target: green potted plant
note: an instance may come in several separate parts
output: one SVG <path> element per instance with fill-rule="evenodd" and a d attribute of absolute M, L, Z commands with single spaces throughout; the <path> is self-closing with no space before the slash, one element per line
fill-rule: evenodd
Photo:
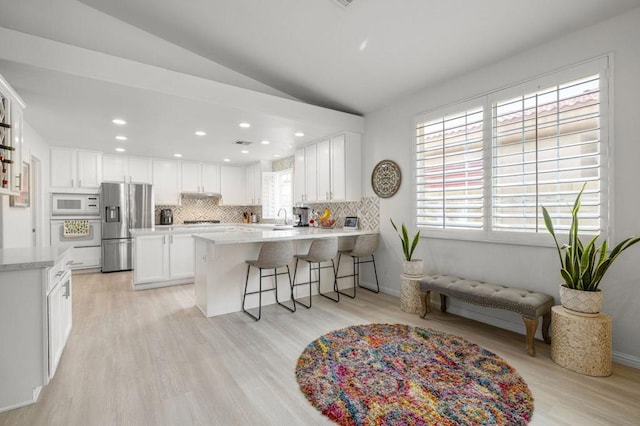
<path fill-rule="evenodd" d="M 414 259 L 413 254 L 418 244 L 420 236 L 420 231 L 417 232 L 413 238 L 410 238 L 407 228 L 403 223 L 401 226 L 401 230 L 400 232 L 391 218 L 390 220 L 394 229 L 398 234 L 402 244 L 404 258 L 403 265 L 403 274 L 410 276 L 422 276 L 425 262 L 421 259 Z"/>
<path fill-rule="evenodd" d="M 552 220 L 546 208 L 542 206 L 545 226 L 554 239 L 561 265 L 561 275 L 564 281 L 560 288 L 560 297 L 562 305 L 568 309 L 587 314 L 599 314 L 602 303 L 603 295 L 599 288 L 600 283 L 609 268 L 623 251 L 640 241 L 640 237 L 629 237 L 620 242 L 609 253 L 607 241 L 605 239 L 600 246 L 595 245 L 599 235 L 592 238 L 585 246 L 579 238 L 579 230 L 578 215 L 581 197 L 586 186 L 586 182 L 577 196 L 572 209 L 572 220 L 569 232 L 569 239 L 567 244 L 559 245 L 553 226 Z"/>

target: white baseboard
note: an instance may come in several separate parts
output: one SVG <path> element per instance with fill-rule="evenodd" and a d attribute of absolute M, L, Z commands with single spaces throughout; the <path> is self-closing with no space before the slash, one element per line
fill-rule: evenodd
<path fill-rule="evenodd" d="M 614 351 L 612 357 L 614 362 L 638 369 L 640 369 L 640 357 L 635 356 Z"/>

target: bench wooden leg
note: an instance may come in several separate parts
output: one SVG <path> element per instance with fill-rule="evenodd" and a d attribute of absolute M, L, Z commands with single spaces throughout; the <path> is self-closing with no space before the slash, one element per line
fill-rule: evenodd
<path fill-rule="evenodd" d="M 549 312 L 543 315 L 542 330 L 543 338 L 545 343 L 549 344 L 551 343 L 551 339 L 549 333 L 549 329 L 551 322 L 551 312 Z"/>
<path fill-rule="evenodd" d="M 440 308 L 441 312 L 446 313 L 447 309 L 447 296 L 443 294 L 440 294 Z"/>
<path fill-rule="evenodd" d="M 421 318 L 426 318 L 426 315 L 431 312 L 430 303 L 430 292 L 420 292 L 420 298 L 422 306 L 422 312 Z"/>
<path fill-rule="evenodd" d="M 524 317 L 523 318 L 526 328 L 526 339 L 527 351 L 530 356 L 535 356 L 536 354 L 534 343 L 534 339 L 538 324 L 538 319 L 531 319 Z"/>

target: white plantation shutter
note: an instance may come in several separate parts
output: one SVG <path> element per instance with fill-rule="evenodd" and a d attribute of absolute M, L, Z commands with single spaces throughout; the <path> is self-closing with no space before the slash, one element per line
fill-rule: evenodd
<path fill-rule="evenodd" d="M 552 217 L 558 219 L 555 225 L 559 230 L 568 230 L 570 222 L 570 207 L 584 182 L 588 182 L 582 201 L 580 226 L 583 231 L 598 231 L 600 227 L 600 165 L 600 75 L 590 76 L 494 103 L 493 108 L 493 163 L 492 229 L 497 231 L 546 232 L 540 206 L 547 207 Z"/>
<path fill-rule="evenodd" d="M 608 105 L 609 57 L 604 57 L 511 86 L 420 116 L 416 120 L 416 225 L 431 228 L 431 236 L 527 244 L 545 244 L 549 241 L 542 214 L 542 206 L 548 209 L 558 233 L 567 233 L 571 222 L 571 208 L 577 194 L 586 182 L 579 215 L 581 232 L 592 234 L 611 232 L 608 208 L 611 186 L 607 175 L 610 167 L 608 130 L 610 119 Z"/>
<path fill-rule="evenodd" d="M 481 229 L 483 225 L 483 107 L 477 107 L 455 114 L 451 114 L 431 120 L 417 122 L 416 129 L 417 226 L 447 229 Z"/>

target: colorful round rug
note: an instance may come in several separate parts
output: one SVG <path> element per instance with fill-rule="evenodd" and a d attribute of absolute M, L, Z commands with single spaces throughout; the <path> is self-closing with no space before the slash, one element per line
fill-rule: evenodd
<path fill-rule="evenodd" d="M 309 344 L 297 360 L 296 375 L 300 388 L 312 405 L 336 423 L 346 425 L 525 425 L 530 421 L 533 410 L 533 398 L 528 387 L 516 370 L 494 353 L 461 338 L 442 332 L 399 324 L 371 324 L 354 326 L 330 332 Z"/>

